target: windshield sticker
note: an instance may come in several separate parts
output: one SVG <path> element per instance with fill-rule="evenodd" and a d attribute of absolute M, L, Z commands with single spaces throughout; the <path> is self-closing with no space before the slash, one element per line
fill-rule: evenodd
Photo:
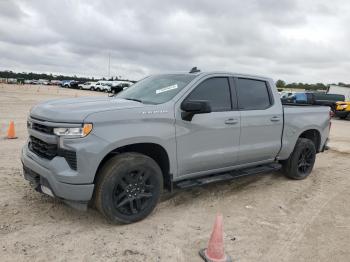
<path fill-rule="evenodd" d="M 158 94 L 172 90 L 177 89 L 178 87 L 178 86 L 176 83 L 175 85 L 169 86 L 159 89 L 156 90 L 156 94 Z"/>

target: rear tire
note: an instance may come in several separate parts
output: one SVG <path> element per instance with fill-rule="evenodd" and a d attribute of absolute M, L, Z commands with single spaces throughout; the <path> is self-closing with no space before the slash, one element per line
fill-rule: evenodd
<path fill-rule="evenodd" d="M 309 176 L 312 171 L 315 162 L 316 156 L 316 151 L 315 144 L 309 139 L 303 138 L 299 138 L 293 151 L 288 160 L 282 162 L 285 175 L 290 178 L 299 180 L 304 179 Z"/>
<path fill-rule="evenodd" d="M 343 116 L 342 116 L 339 118 L 343 120 L 346 119 L 348 117 L 348 113 L 347 115 Z"/>
<path fill-rule="evenodd" d="M 159 200 L 163 187 L 163 178 L 161 170 L 157 163 L 150 157 L 137 153 L 123 153 L 111 158 L 106 162 L 99 174 L 95 191 L 95 206 L 107 219 L 113 223 L 121 223 L 126 224 L 135 222 L 144 219 L 153 211 Z"/>

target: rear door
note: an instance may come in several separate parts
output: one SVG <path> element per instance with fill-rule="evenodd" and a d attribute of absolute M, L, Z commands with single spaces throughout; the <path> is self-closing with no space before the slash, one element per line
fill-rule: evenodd
<path fill-rule="evenodd" d="M 184 176 L 188 175 L 193 176 L 211 172 L 212 170 L 216 170 L 233 166 L 237 163 L 237 159 L 239 147 L 240 125 L 240 114 L 237 108 L 237 101 L 234 89 L 231 88 L 233 80 L 228 77 L 210 77 L 203 80 L 188 93 L 185 97 L 176 103 L 176 129 L 178 172 L 179 176 Z M 212 109 L 212 113 L 200 114 L 194 115 L 191 121 L 182 120 L 180 105 L 184 100 L 207 100 L 210 104 Z"/>
<path fill-rule="evenodd" d="M 283 119 L 282 106 L 279 101 L 274 101 L 273 91 L 268 82 L 263 80 L 237 77 L 235 79 L 235 83 L 238 99 L 238 105 L 241 115 L 241 124 L 240 149 L 238 159 L 238 164 L 244 164 L 263 161 L 273 160 L 279 152 L 281 145 L 281 137 L 283 125 Z"/>

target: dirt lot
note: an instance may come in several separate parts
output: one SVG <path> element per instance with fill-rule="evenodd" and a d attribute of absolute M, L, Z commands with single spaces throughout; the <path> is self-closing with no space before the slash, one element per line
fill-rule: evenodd
<path fill-rule="evenodd" d="M 240 179 L 227 183 L 221 183 L 184 191 L 177 191 L 171 196 L 165 196 L 153 214 L 145 220 L 135 224 L 123 226 L 109 225 L 94 209 L 87 212 L 75 211 L 56 200 L 33 191 L 22 176 L 22 168 L 20 160 L 20 150 L 26 140 L 26 118 L 30 108 L 38 102 L 47 99 L 91 95 L 105 95 L 88 91 L 70 90 L 55 87 L 21 86 L 22 87 L 0 85 L 0 235 L 0 261 L 202 261 L 197 254 L 199 249 L 206 246 L 216 212 L 222 212 L 224 216 L 225 242 L 227 252 L 237 261 L 350 261 L 350 255 L 350 130 L 350 121 L 333 120 L 330 150 L 318 156 L 314 171 L 308 179 L 301 181 L 290 180 L 278 173 Z M 5 140 L 4 136 L 9 120 L 15 121 L 18 140 Z"/>

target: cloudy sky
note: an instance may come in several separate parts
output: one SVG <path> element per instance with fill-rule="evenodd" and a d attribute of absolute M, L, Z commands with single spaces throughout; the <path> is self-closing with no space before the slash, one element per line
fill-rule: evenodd
<path fill-rule="evenodd" d="M 193 66 L 197 66 L 204 71 L 215 70 L 226 70 L 236 72 L 264 75 L 288 81 L 304 81 L 312 83 L 321 81 L 327 83 L 343 81 L 350 84 L 350 1 L 298 0 L 204 0 L 200 1 L 182 0 L 171 1 L 159 0 L 132 1 L 128 0 L 70 0 L 0 0 L 0 70 L 27 71 L 101 77 L 108 75 L 108 56 L 111 55 L 111 74 L 136 79 L 152 73 L 189 70 Z"/>

